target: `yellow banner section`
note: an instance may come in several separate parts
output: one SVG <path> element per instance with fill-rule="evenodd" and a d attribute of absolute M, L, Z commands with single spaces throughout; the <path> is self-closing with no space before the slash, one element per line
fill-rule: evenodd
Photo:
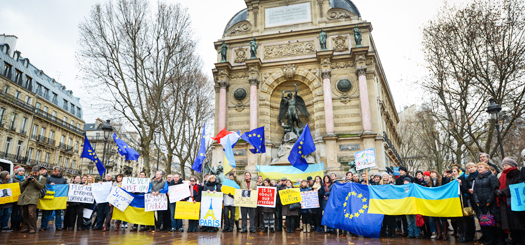
<path fill-rule="evenodd" d="M 227 194 L 235 195 L 235 190 L 237 190 L 233 187 L 228 186 L 224 185 L 221 188 L 222 193 Z"/>
<path fill-rule="evenodd" d="M 199 220 L 200 218 L 199 214 L 200 208 L 200 202 L 192 203 L 194 202 L 178 201 L 180 202 L 176 202 L 176 206 L 174 218 L 178 219 Z"/>
<path fill-rule="evenodd" d="M 459 198 L 450 198 L 438 200 L 428 200 L 412 197 L 406 197 L 408 198 L 396 199 L 369 199 L 369 213 L 391 215 L 413 215 L 420 214 L 424 216 L 435 217 L 462 217 L 463 215 L 460 200 Z"/>
<path fill-rule="evenodd" d="M 301 188 L 293 188 L 289 189 L 281 190 L 280 189 L 279 194 L 282 205 L 286 205 L 290 204 L 297 203 L 301 202 L 302 200 L 300 189 Z"/>
<path fill-rule="evenodd" d="M 128 206 L 125 211 L 126 212 L 123 212 L 116 208 L 113 208 L 113 219 L 118 220 L 124 221 L 135 224 L 154 226 L 155 224 L 155 218 L 154 213 L 156 212 L 145 212 L 145 208 L 138 208 L 130 206 Z"/>
<path fill-rule="evenodd" d="M 241 207 L 257 208 L 257 191 L 253 191 L 237 189 L 235 190 L 234 201 L 234 206 Z"/>
<path fill-rule="evenodd" d="M 12 183 L 10 184 L 0 184 L 0 204 L 10 203 L 15 202 L 17 202 L 20 195 L 20 184 L 18 183 Z"/>

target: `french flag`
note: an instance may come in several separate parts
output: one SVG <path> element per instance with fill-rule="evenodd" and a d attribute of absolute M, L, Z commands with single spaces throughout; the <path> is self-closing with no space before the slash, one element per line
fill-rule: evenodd
<path fill-rule="evenodd" d="M 237 132 L 228 131 L 224 128 L 218 133 L 216 137 L 210 137 L 214 140 L 217 140 L 219 144 L 223 145 L 223 149 L 226 149 L 227 139 L 228 137 L 232 148 L 234 148 L 235 145 L 240 137 L 240 130 Z"/>

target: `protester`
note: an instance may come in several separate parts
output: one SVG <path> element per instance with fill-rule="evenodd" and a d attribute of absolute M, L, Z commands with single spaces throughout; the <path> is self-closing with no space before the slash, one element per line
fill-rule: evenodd
<path fill-rule="evenodd" d="M 71 231 L 75 229 L 75 223 L 78 231 L 79 231 L 83 230 L 81 226 L 82 226 L 83 214 L 83 207 L 84 209 L 83 203 L 77 202 L 67 202 L 66 217 L 64 218 L 69 219 L 68 227 L 66 227 L 68 231 Z M 74 182 L 71 184 L 83 185 L 82 180 L 80 175 L 78 175 L 73 178 Z"/>
<path fill-rule="evenodd" d="M 277 221 L 276 230 L 278 232 L 282 231 L 283 226 L 282 217 L 282 209 L 283 207 L 278 193 L 279 193 L 280 190 L 284 190 L 286 187 L 287 178 L 286 177 L 282 177 L 284 178 L 281 178 L 281 183 L 276 186 L 277 188 L 276 193 L 277 197 L 276 198 L 277 202 L 276 207 L 276 216 L 277 214 L 276 223 Z"/>
<path fill-rule="evenodd" d="M 380 233 L 387 237 L 392 237 L 392 238 L 396 237 L 395 231 L 396 227 L 396 216 L 388 215 L 384 215 L 383 224 Z M 389 180 L 390 175 L 388 173 L 384 173 L 380 182 L 380 185 L 392 185 L 393 183 Z"/>
<path fill-rule="evenodd" d="M 499 187 L 496 191 L 497 201 L 501 214 L 501 221 L 502 229 L 510 232 L 513 244 L 525 244 L 525 220 L 521 216 L 523 212 L 515 212 L 511 210 L 511 195 L 509 185 L 516 184 L 519 182 L 519 178 L 520 172 L 517 167 L 517 162 L 512 159 L 507 157 L 502 162 L 503 170 L 499 179 Z M 503 237 L 498 240 L 500 241 L 504 241 Z"/>
<path fill-rule="evenodd" d="M 303 233 L 310 233 L 311 229 L 310 224 L 312 223 L 311 220 L 311 214 L 309 213 L 309 209 L 301 209 L 301 213 L 303 226 Z M 308 185 L 307 181 L 302 180 L 300 187 L 300 191 L 303 192 L 310 191 L 312 190 Z"/>
<path fill-rule="evenodd" d="M 353 173 L 352 176 L 352 182 L 355 183 L 360 183 L 359 174 L 357 173 Z"/>
<path fill-rule="evenodd" d="M 22 219 L 22 211 L 21 206 L 19 206 L 15 201 L 12 205 L 11 220 L 11 228 L 14 230 L 19 230 L 21 229 Z M 24 190 L 21 185 L 25 177 L 25 170 L 22 166 L 18 165 L 14 168 L 13 174 L 14 172 L 14 176 L 12 177 L 13 183 L 19 183 L 20 187 L 20 193 L 23 193 Z"/>
<path fill-rule="evenodd" d="M 264 228 L 264 219 L 262 209 L 261 207 L 256 207 L 255 210 L 255 222 L 256 230 L 258 231 L 262 231 Z M 263 186 L 263 177 L 260 175 L 258 175 L 257 180 L 256 186 Z"/>
<path fill-rule="evenodd" d="M 318 192 L 319 196 L 319 201 L 321 208 L 321 218 L 326 206 L 328 202 L 329 197 L 332 187 L 332 183 L 330 177 L 326 176 L 325 175 L 323 185 L 319 190 Z M 323 227 L 321 232 L 329 232 L 333 229 L 331 228 L 327 228 Z M 316 231 L 320 231 L 319 230 L 320 226 Z"/>
<path fill-rule="evenodd" d="M 166 194 L 168 191 L 168 183 L 163 179 L 163 175 L 164 175 L 163 171 L 157 171 L 154 178 L 151 180 L 150 185 L 148 192 L 154 196 L 157 196 L 161 194 Z M 163 211 L 157 211 L 157 216 L 158 216 L 155 223 L 155 227 L 149 227 L 154 231 L 160 231 L 164 215 L 168 215 L 167 210 Z M 168 225 L 171 226 L 171 224 L 164 223 L 164 228 L 165 230 Z"/>
<path fill-rule="evenodd" d="M 274 229 L 275 227 L 275 216 L 274 218 L 275 212 L 275 208 L 267 207 L 262 207 L 264 222 L 264 228 L 263 232 L 267 234 L 268 230 L 272 233 L 276 232 L 275 231 Z M 270 179 L 266 178 L 263 182 L 263 185 L 267 187 L 271 187 L 272 185 Z"/>
<path fill-rule="evenodd" d="M 493 167 L 497 174 L 495 176 L 500 173 L 500 171 L 497 165 L 493 163 L 493 162 L 490 158 L 490 156 L 486 153 L 480 152 L 479 155 L 479 161 L 485 163 L 489 165 L 487 166 Z"/>
<path fill-rule="evenodd" d="M 330 178 L 333 184 L 338 183 L 337 179 L 337 175 L 334 173 L 333 172 L 330 176 Z"/>
<path fill-rule="evenodd" d="M 231 193 L 225 194 L 224 192 L 223 197 L 224 202 L 223 221 L 224 224 L 222 232 L 233 232 L 233 230 L 235 219 L 235 213 L 236 215 L 235 209 L 236 209 L 234 205 L 234 197 Z M 234 175 L 235 174 L 231 173 L 229 175 L 229 179 L 233 181 L 234 179 Z"/>
<path fill-rule="evenodd" d="M 40 231 L 44 231 L 48 229 L 48 223 L 51 219 L 54 211 L 55 215 L 55 228 L 58 232 L 62 230 L 62 210 L 58 209 L 59 210 L 42 210 L 42 218 Z M 53 186 L 59 184 L 67 184 L 67 183 L 66 179 L 62 176 L 61 168 L 59 166 L 55 166 L 52 173 L 49 177 L 45 178 L 47 179 L 47 185 L 49 185 Z"/>
<path fill-rule="evenodd" d="M 414 182 L 413 179 L 413 177 L 409 176 L 406 167 L 402 166 L 400 167 L 399 168 L 399 172 L 400 176 L 395 180 L 395 185 L 404 185 L 404 180 L 405 178 L 409 178 L 411 183 Z M 402 233 L 404 237 L 407 237 L 409 232 L 408 231 L 408 224 L 407 217 L 404 215 L 399 216 L 399 217 L 401 220 L 403 228 L 403 233 Z M 399 230 L 401 230 L 400 227 Z"/>
<path fill-rule="evenodd" d="M 299 209 L 290 209 L 291 204 L 287 204 L 289 205 L 283 205 L 283 210 L 281 215 L 286 216 L 286 223 L 287 233 L 293 233 L 296 225 L 295 223 L 295 219 L 299 214 Z M 285 189 L 292 189 L 294 184 L 290 181 L 292 180 L 287 180 Z"/>
<path fill-rule="evenodd" d="M 499 183 L 497 178 L 489 169 L 489 165 L 483 162 L 477 164 L 478 170 L 478 174 L 475 180 L 473 190 L 473 197 L 479 211 L 478 216 L 480 217 L 485 214 L 492 214 L 496 223 L 501 223 L 501 215 L 500 210 L 497 204 L 497 199 L 494 191 L 498 188 Z M 484 242 L 491 244 L 495 244 L 503 237 L 503 232 L 500 227 L 494 226 L 486 226 L 487 236 Z"/>
<path fill-rule="evenodd" d="M 250 232 L 256 232 L 255 221 L 255 208 L 241 207 L 242 225 L 242 229 L 241 233 L 245 233 L 247 232 L 247 228 L 248 216 L 249 214 L 250 220 L 249 218 L 250 226 Z M 250 194 L 256 195 L 256 192 L 257 189 L 255 181 L 251 181 L 251 173 L 247 171 L 244 175 L 244 179 L 236 179 L 239 184 L 241 189 L 243 190 L 256 191 L 254 192 Z M 234 167 L 233 171 L 235 177 L 236 175 L 236 169 Z"/>
<path fill-rule="evenodd" d="M 208 193 L 213 193 L 220 192 L 222 187 L 221 184 L 218 183 L 215 175 L 211 175 L 208 177 L 208 181 L 202 188 L 203 193 L 204 191 Z M 219 228 L 213 227 L 205 227 L 208 232 L 215 232 L 219 230 Z"/>
<path fill-rule="evenodd" d="M 36 233 L 37 225 L 37 206 L 40 195 L 40 192 L 44 187 L 46 183 L 46 178 L 40 175 L 39 170 L 41 169 L 37 166 L 33 167 L 31 175 L 24 180 L 20 186 L 24 189 L 23 193 L 19 196 L 18 205 L 22 207 L 22 212 L 24 227 L 20 232 L 32 234 Z"/>
<path fill-rule="evenodd" d="M 146 178 L 146 173 L 143 171 L 141 171 L 138 176 L 138 178 L 144 178 L 142 179 Z M 142 225 L 141 226 L 140 231 L 149 231 L 150 228 L 146 226 Z M 132 231 L 137 231 L 138 229 L 138 224 L 134 224 L 131 230 Z M 136 194 L 143 195 L 143 193 L 133 193 L 131 194 Z"/>
<path fill-rule="evenodd" d="M 102 231 L 104 232 L 110 229 L 110 225 L 112 218 L 114 209 L 110 203 L 109 206 L 109 211 L 104 222 L 103 228 Z M 123 174 L 118 174 L 116 177 L 116 181 L 112 183 L 112 186 L 117 188 L 122 186 L 123 176 L 124 178 Z M 115 231 L 118 231 L 120 226 L 121 222 L 120 220 L 116 220 L 115 225 Z M 127 228 L 127 224 L 126 224 L 124 228 Z M 102 184 L 102 182 L 98 183 L 101 184 Z M 89 178 L 88 176 L 88 180 L 89 182 Z"/>
<path fill-rule="evenodd" d="M 0 229 L 4 232 L 8 232 L 12 231 L 12 228 L 9 228 L 8 224 L 12 209 L 13 205 L 12 203 L 6 203 L 4 204 L 0 204 Z M 0 184 L 8 184 L 13 183 L 13 180 L 10 175 L 8 171 L 1 171 L 0 174 Z"/>
<path fill-rule="evenodd" d="M 179 231 L 180 232 L 184 232 L 182 225 L 182 220 L 180 219 L 175 219 L 175 213 L 177 201 L 172 203 L 169 203 L 170 216 L 171 220 L 171 232 Z M 168 189 L 170 185 L 171 186 L 174 186 L 179 185 L 184 183 L 180 177 L 180 174 L 177 173 L 172 175 L 173 179 L 168 182 Z M 185 198 L 187 199 L 180 200 L 182 201 L 186 201 L 189 199 Z"/>
<path fill-rule="evenodd" d="M 98 203 L 97 206 L 97 216 L 96 220 L 97 220 L 96 224 L 93 230 L 102 230 L 105 223 L 105 220 L 110 212 L 110 208 L 109 203 L 105 202 L 107 203 Z M 110 174 L 106 174 L 104 181 L 105 182 L 112 182 L 113 180 L 112 175 Z M 107 230 L 108 227 L 106 227 L 106 230 L 103 231 Z"/>
<path fill-rule="evenodd" d="M 190 191 L 190 197 L 189 201 L 196 202 L 200 202 L 201 200 L 201 187 L 198 183 L 197 185 L 197 181 L 196 177 L 192 176 L 190 178 L 190 187 L 189 185 Z M 197 232 L 198 228 L 198 220 L 189 220 L 188 223 L 189 223 L 188 228 L 188 232 Z"/>

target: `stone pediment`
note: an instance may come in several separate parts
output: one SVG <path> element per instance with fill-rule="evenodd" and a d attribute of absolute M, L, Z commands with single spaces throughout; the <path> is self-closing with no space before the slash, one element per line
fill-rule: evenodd
<path fill-rule="evenodd" d="M 337 20 L 342 19 L 340 20 L 351 19 L 357 19 L 358 17 L 358 16 L 350 11 L 347 10 L 342 8 L 332 8 L 327 11 L 327 19 L 330 20 Z"/>
<path fill-rule="evenodd" d="M 252 25 L 249 21 L 245 20 L 246 21 L 242 21 L 236 24 L 226 31 L 225 36 L 232 36 L 244 34 L 251 33 L 252 29 Z"/>

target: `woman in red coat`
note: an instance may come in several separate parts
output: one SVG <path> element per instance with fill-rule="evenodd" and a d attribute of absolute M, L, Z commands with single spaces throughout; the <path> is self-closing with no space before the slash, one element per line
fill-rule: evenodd
<path fill-rule="evenodd" d="M 501 221 L 502 229 L 510 232 L 512 240 L 512 244 L 525 244 L 525 236 L 524 238 L 525 230 L 525 220 L 523 219 L 522 212 L 515 212 L 511 210 L 511 196 L 510 192 L 509 185 L 515 184 L 519 182 L 520 171 L 518 170 L 516 161 L 510 158 L 504 158 L 502 162 L 503 167 L 503 171 L 499 179 L 500 186 L 495 192 L 497 196 L 497 203 L 500 208 L 501 216 Z"/>

